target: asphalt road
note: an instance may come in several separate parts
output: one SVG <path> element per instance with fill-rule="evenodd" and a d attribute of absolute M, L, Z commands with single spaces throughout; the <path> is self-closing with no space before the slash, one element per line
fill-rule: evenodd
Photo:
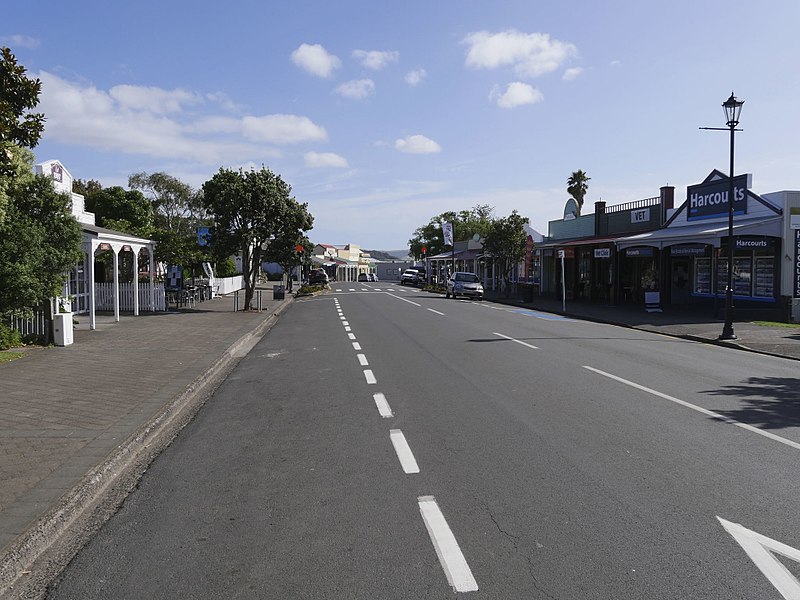
<path fill-rule="evenodd" d="M 51 589 L 49 598 L 451 598 L 454 592 L 476 598 L 640 599 L 645 598 L 800 598 L 800 435 L 799 386 L 796 362 L 481 302 L 455 301 L 390 284 L 334 284 L 336 292 L 297 302 L 236 370 L 170 448 L 158 458 L 120 511 L 76 558 Z"/>

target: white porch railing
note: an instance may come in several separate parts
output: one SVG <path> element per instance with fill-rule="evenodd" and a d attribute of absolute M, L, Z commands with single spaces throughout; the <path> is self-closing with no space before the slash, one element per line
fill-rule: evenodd
<path fill-rule="evenodd" d="M 95 283 L 95 289 L 96 311 L 114 311 L 114 283 Z M 133 295 L 133 283 L 119 283 L 119 290 L 120 298 L 119 305 L 121 311 L 132 312 L 134 308 Z M 149 284 L 141 284 L 138 286 L 139 308 L 140 312 L 148 312 L 152 311 L 150 288 Z M 154 285 L 155 311 L 166 311 L 164 283 L 157 283 Z"/>
<path fill-rule="evenodd" d="M 242 275 L 239 275 L 231 277 L 215 279 L 215 293 L 218 295 L 228 294 L 244 288 L 244 280 Z"/>

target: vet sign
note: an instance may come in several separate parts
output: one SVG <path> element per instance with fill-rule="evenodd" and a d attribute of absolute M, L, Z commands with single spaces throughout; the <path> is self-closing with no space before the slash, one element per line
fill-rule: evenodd
<path fill-rule="evenodd" d="M 687 221 L 719 217 L 728 215 L 729 178 L 723 178 L 693 186 L 687 187 Z M 748 175 L 745 174 L 734 178 L 733 206 L 735 215 L 747 214 Z"/>
<path fill-rule="evenodd" d="M 650 219 L 650 208 L 642 208 L 644 209 L 631 210 L 631 223 L 633 224 L 642 223 L 647 223 Z"/>

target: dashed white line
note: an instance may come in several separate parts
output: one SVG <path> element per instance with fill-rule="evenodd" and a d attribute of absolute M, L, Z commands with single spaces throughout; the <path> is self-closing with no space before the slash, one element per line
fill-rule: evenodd
<path fill-rule="evenodd" d="M 349 326 L 347 326 L 343 329 L 347 332 L 353 331 L 351 330 L 353 329 Z"/>
<path fill-rule="evenodd" d="M 352 343 L 354 350 L 360 350 L 362 349 L 361 345 L 357 342 L 354 342 Z"/>
<path fill-rule="evenodd" d="M 691 409 L 711 417 L 739 427 L 796 449 L 800 450 L 800 443 L 795 442 L 769 432 L 741 422 L 721 414 L 695 405 L 644 386 L 611 374 L 589 366 L 584 366 L 584 368 L 591 371 L 629 386 L 662 398 Z"/>
<path fill-rule="evenodd" d="M 493 335 L 496 335 L 532 349 L 540 349 L 536 346 L 500 333 L 494 332 L 493 331 Z"/>
<path fill-rule="evenodd" d="M 405 474 L 413 474 L 421 472 L 418 465 L 407 441 L 401 430 L 394 429 L 390 431 L 390 438 L 402 467 Z"/>
<path fill-rule="evenodd" d="M 353 288 L 349 288 L 350 293 L 351 292 L 353 292 L 356 290 Z"/>
<path fill-rule="evenodd" d="M 455 592 L 461 592 L 478 591 L 478 586 L 455 538 L 433 496 L 420 496 L 418 500 L 420 511 L 426 527 L 448 581 Z"/>
<path fill-rule="evenodd" d="M 343 326 L 347 327 L 348 325 L 349 327 L 349 322 L 347 320 L 343 320 L 342 322 Z"/>
<path fill-rule="evenodd" d="M 346 317 L 342 315 L 341 317 L 340 315 L 340 320 L 345 321 L 346 319 Z"/>
<path fill-rule="evenodd" d="M 378 382 L 377 381 L 371 369 L 367 369 L 363 371 L 367 384 L 375 384 Z"/>
<path fill-rule="evenodd" d="M 401 297 L 394 294 L 386 294 L 388 295 L 406 302 L 419 307 L 421 305 L 415 302 L 406 299 Z"/>
<path fill-rule="evenodd" d="M 361 366 L 368 366 L 369 364 L 365 354 L 357 354 L 357 358 Z"/>
<path fill-rule="evenodd" d="M 351 333 L 348 333 L 348 338 L 352 340 L 355 340 L 356 338 L 355 334 Z"/>
<path fill-rule="evenodd" d="M 380 415 L 384 418 L 389 418 L 393 417 L 393 413 L 383 393 L 375 393 L 373 397 L 377 407 Z"/>
<path fill-rule="evenodd" d="M 435 310 L 431 308 L 427 308 L 427 310 L 436 314 L 444 316 L 445 314 L 439 311 Z"/>

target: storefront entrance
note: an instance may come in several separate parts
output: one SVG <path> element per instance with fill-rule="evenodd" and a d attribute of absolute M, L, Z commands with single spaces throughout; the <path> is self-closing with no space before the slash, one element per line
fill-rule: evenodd
<path fill-rule="evenodd" d="M 690 267 L 690 260 L 686 258 L 673 258 L 671 261 L 671 304 L 689 304 L 691 300 Z"/>

